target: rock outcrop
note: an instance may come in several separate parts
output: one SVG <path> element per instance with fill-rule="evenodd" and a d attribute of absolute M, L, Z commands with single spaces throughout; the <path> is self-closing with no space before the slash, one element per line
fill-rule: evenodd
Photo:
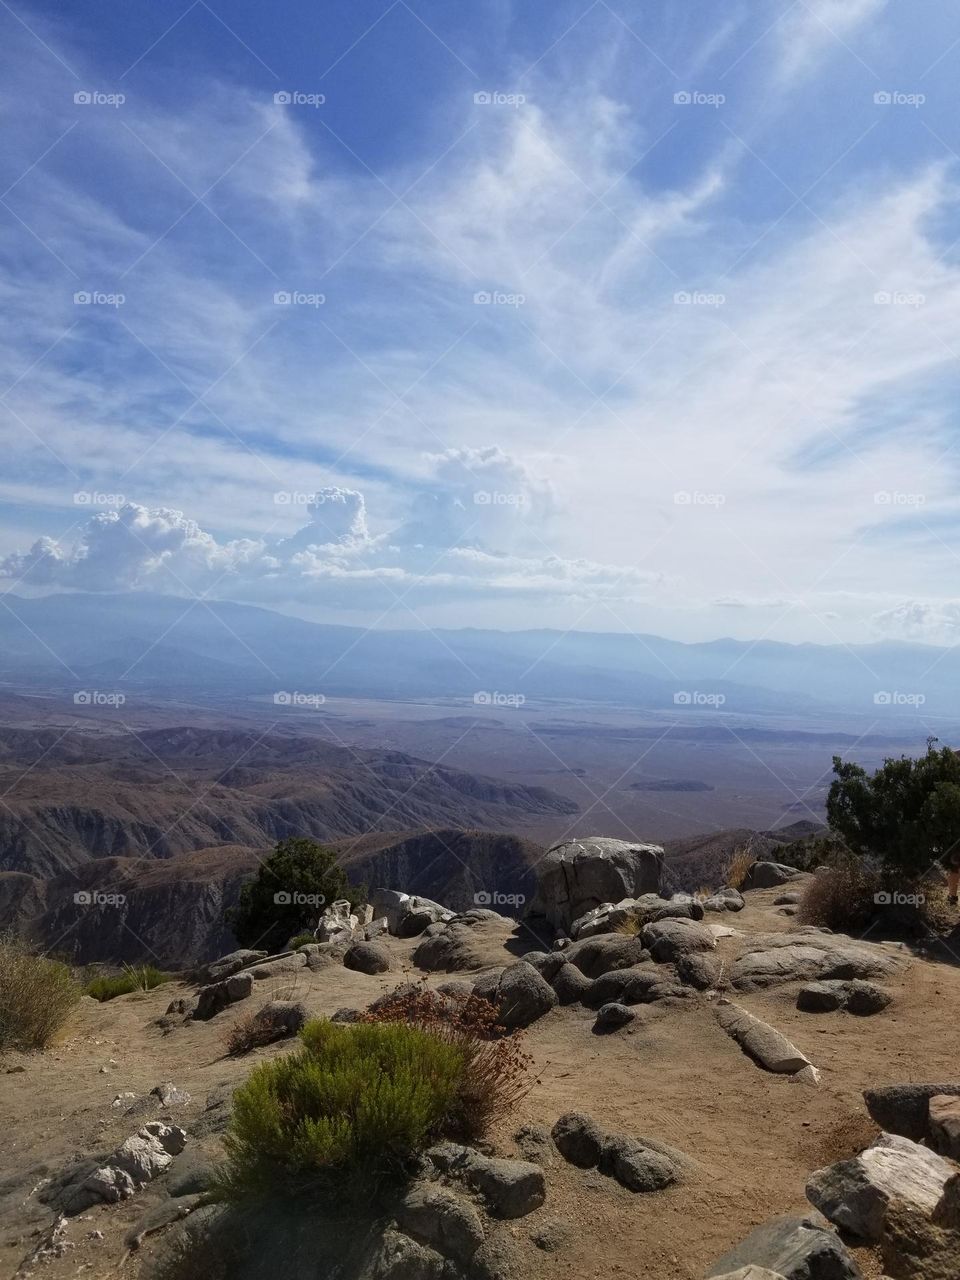
<path fill-rule="evenodd" d="M 662 846 L 600 837 L 591 837 L 563 842 L 550 848 L 536 869 L 538 881 L 536 893 L 527 915 L 543 918 L 553 929 L 568 933 L 575 921 L 601 905 L 660 891 L 663 864 Z"/>

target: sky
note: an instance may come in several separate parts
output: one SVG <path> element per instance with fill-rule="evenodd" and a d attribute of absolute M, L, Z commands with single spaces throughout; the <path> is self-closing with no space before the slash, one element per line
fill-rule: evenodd
<path fill-rule="evenodd" d="M 957 362 L 960 355 L 960 17 L 935 0 L 659 0 L 474 0 L 358 0 L 266 6 L 254 0 L 0 3 L 0 432 L 0 586 L 7 592 L 150 590 L 251 602 L 312 619 L 386 627 L 535 627 L 846 643 L 900 638 L 960 642 Z"/>

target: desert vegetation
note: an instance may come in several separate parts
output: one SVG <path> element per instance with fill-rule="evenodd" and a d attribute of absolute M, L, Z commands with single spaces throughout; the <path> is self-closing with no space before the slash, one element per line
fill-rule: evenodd
<path fill-rule="evenodd" d="M 65 1024 L 81 997 L 81 988 L 67 965 L 35 954 L 22 942 L 11 937 L 2 937 L 0 941 L 0 1052 L 11 1049 L 30 1050 L 46 1048 Z"/>
<path fill-rule="evenodd" d="M 162 984 L 173 980 L 173 975 L 148 964 L 137 966 L 125 965 L 121 973 L 114 975 L 100 975 L 87 982 L 84 988 L 84 993 L 99 1001 L 104 1002 L 135 991 L 149 991 Z"/>

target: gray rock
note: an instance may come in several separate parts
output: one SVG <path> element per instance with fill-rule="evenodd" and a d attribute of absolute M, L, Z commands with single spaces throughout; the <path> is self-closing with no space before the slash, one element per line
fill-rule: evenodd
<path fill-rule="evenodd" d="M 789 892 L 777 896 L 774 900 L 774 906 L 798 905 L 801 902 L 802 896 L 799 892 Z"/>
<path fill-rule="evenodd" d="M 870 1016 L 881 1011 L 891 1003 L 893 997 L 890 992 L 870 982 L 855 979 L 848 982 L 845 1004 L 846 1011 L 857 1016 Z"/>
<path fill-rule="evenodd" d="M 626 969 L 618 970 L 602 975 L 596 979 L 581 999 L 588 1008 L 598 1009 L 605 1004 L 614 1002 L 629 1005 L 641 1003 L 651 1003 L 666 996 L 686 994 L 683 988 L 673 980 L 672 971 L 649 963 Z"/>
<path fill-rule="evenodd" d="M 555 1151 L 550 1132 L 544 1125 L 528 1124 L 521 1127 L 514 1135 L 514 1140 L 523 1159 L 549 1168 L 554 1162 Z"/>
<path fill-rule="evenodd" d="M 413 1187 L 405 1197 L 397 1213 L 398 1226 L 416 1241 L 461 1264 L 467 1264 L 483 1242 L 484 1232 L 479 1216 L 471 1204 L 442 1187 L 429 1185 Z"/>
<path fill-rule="evenodd" d="M 74 1175 L 63 1182 L 60 1191 L 60 1206 L 66 1215 L 73 1216 L 100 1202 L 114 1203 L 127 1198 L 167 1169 L 175 1156 L 183 1150 L 186 1134 L 182 1128 L 154 1121 L 145 1125 L 135 1134 L 128 1138 L 98 1166 L 91 1171 L 86 1163 Z"/>
<path fill-rule="evenodd" d="M 831 1222 L 853 1235 L 871 1243 L 880 1242 L 888 1209 L 891 1205 L 919 1213 L 926 1220 L 930 1219 L 940 1200 L 947 1181 L 954 1173 L 954 1167 L 938 1154 L 902 1136 L 883 1133 L 857 1157 L 816 1171 L 808 1178 L 806 1196 Z"/>
<path fill-rule="evenodd" d="M 389 971 L 391 967 L 391 956 L 387 947 L 381 944 L 372 942 L 358 942 L 349 947 L 344 956 L 344 968 L 372 975 Z"/>
<path fill-rule="evenodd" d="M 175 1198 L 194 1195 L 208 1190 L 214 1182 L 215 1168 L 213 1162 L 195 1148 L 187 1148 L 173 1159 L 165 1179 L 165 1185 L 170 1196 Z"/>
<path fill-rule="evenodd" d="M 228 1006 L 249 997 L 252 993 L 254 978 L 248 970 L 231 976 L 223 980 L 201 988 L 198 993 L 197 1002 L 193 1012 L 194 1020 L 206 1021 L 215 1016 Z"/>
<path fill-rule="evenodd" d="M 253 1017 L 258 1029 L 265 1035 L 269 1033 L 273 1039 L 280 1039 L 288 1035 L 296 1035 L 306 1023 L 309 1015 L 305 1006 L 302 1002 L 286 1000 L 272 1000 L 265 1003 Z"/>
<path fill-rule="evenodd" d="M 555 929 L 569 932 L 573 922 L 600 905 L 659 891 L 663 864 L 662 846 L 597 837 L 563 842 L 551 848 L 537 866 L 538 887 L 527 914 L 544 917 Z"/>
<path fill-rule="evenodd" d="M 678 978 L 681 982 L 698 990 L 707 990 L 714 989 L 720 981 L 722 970 L 721 962 L 717 954 L 706 952 L 692 952 L 678 957 L 675 967 Z"/>
<path fill-rule="evenodd" d="M 885 1131 L 901 1135 L 916 1141 L 927 1138 L 929 1130 L 929 1099 L 935 1095 L 960 1096 L 960 1083 L 941 1083 L 937 1084 L 896 1084 L 865 1091 L 863 1096 L 870 1116 Z"/>
<path fill-rule="evenodd" d="M 718 1280 L 785 1280 L 780 1273 L 771 1271 L 764 1267 L 750 1265 L 739 1268 L 735 1271 L 718 1278 Z"/>
<path fill-rule="evenodd" d="M 493 1002 L 498 1006 L 498 1023 L 510 1030 L 528 1026 L 558 1004 L 558 998 L 554 991 L 533 967 L 522 960 L 504 969 L 496 986 Z"/>
<path fill-rule="evenodd" d="M 860 980 L 847 981 L 835 979 L 806 984 L 798 994 L 796 1007 L 801 1011 L 814 1012 L 824 1012 L 844 1009 L 859 1016 L 868 1016 L 883 1010 L 892 1000 L 890 993 L 871 983 Z"/>
<path fill-rule="evenodd" d="M 564 962 L 557 970 L 550 983 L 561 1005 L 568 1005 L 580 1002 L 592 985 L 592 980 L 588 977 L 575 965 Z"/>
<path fill-rule="evenodd" d="M 248 965 L 266 956 L 267 952 L 248 949 L 240 949 L 218 959 L 208 965 L 198 973 L 198 982 L 203 985 L 219 982 L 239 971 Z"/>
<path fill-rule="evenodd" d="M 270 957 L 249 967 L 244 973 L 250 974 L 258 981 L 280 977 L 297 972 L 307 965 L 307 957 L 301 952 L 297 951 Z"/>
<path fill-rule="evenodd" d="M 705 898 L 702 903 L 705 911 L 717 913 L 726 911 L 737 912 L 743 910 L 746 904 L 742 894 L 737 889 L 730 886 L 724 886 Z"/>
<path fill-rule="evenodd" d="M 819 1225 L 812 1218 L 789 1215 L 775 1218 L 759 1226 L 739 1245 L 716 1261 L 707 1271 L 708 1280 L 738 1272 L 742 1268 L 752 1266 L 765 1268 L 786 1280 L 862 1280 L 862 1273 L 853 1258 L 835 1234 Z"/>
<path fill-rule="evenodd" d="M 929 1099 L 929 1139 L 931 1147 L 940 1154 L 960 1162 L 960 1096 L 934 1095 Z"/>
<path fill-rule="evenodd" d="M 750 890 L 775 887 L 784 884 L 802 874 L 798 868 L 770 861 L 757 861 L 750 868 L 744 880 L 742 887 L 744 891 Z"/>
<path fill-rule="evenodd" d="M 572 1224 L 561 1218 L 551 1218 L 541 1223 L 531 1232 L 530 1239 L 537 1248 L 548 1253 L 555 1253 L 566 1247 L 574 1237 L 574 1230 Z"/>
<path fill-rule="evenodd" d="M 623 1027 L 634 1020 L 636 1016 L 635 1011 L 626 1005 L 614 1001 L 603 1005 L 599 1010 L 594 1025 L 594 1031 L 598 1033 L 608 1033 Z"/>
<path fill-rule="evenodd" d="M 798 1010 L 806 1012 L 829 1012 L 841 1009 L 844 1003 L 846 983 L 836 980 L 810 983 L 801 988 L 797 996 L 796 1006 Z"/>
<path fill-rule="evenodd" d="M 647 1193 L 663 1189 L 681 1179 L 683 1169 L 662 1151 L 646 1145 L 643 1141 L 622 1135 L 607 1137 L 604 1143 L 599 1162 L 600 1171 L 614 1177 L 621 1185 L 634 1192 Z"/>
<path fill-rule="evenodd" d="M 204 1110 L 191 1127 L 190 1132 L 196 1137 L 204 1137 L 223 1133 L 229 1125 L 232 1112 L 235 1084 L 230 1081 L 222 1081 L 206 1095 Z"/>
<path fill-rule="evenodd" d="M 482 1196 L 489 1211 L 495 1217 L 513 1219 L 527 1215 L 544 1203 L 546 1192 L 544 1173 L 539 1165 L 526 1161 L 484 1157 L 478 1154 L 467 1164 L 466 1175 L 469 1185 Z"/>
<path fill-rule="evenodd" d="M 592 1168 L 598 1163 L 605 1139 L 604 1133 L 592 1118 L 584 1113 L 570 1112 L 561 1116 L 553 1126 L 552 1137 L 555 1145 L 564 1159 L 580 1168 Z"/>
<path fill-rule="evenodd" d="M 828 933 L 799 930 L 783 934 L 756 935 L 746 943 L 730 969 L 731 984 L 739 990 L 749 992 L 785 982 L 833 979 L 876 979 L 895 973 L 903 964 L 902 958 L 874 944 L 844 940 Z"/>
<path fill-rule="evenodd" d="M 179 1089 L 171 1082 L 164 1082 L 151 1089 L 151 1096 L 155 1097 L 162 1108 L 168 1109 L 187 1104 L 191 1099 L 191 1095 L 187 1092 Z"/>
<path fill-rule="evenodd" d="M 794 1074 L 811 1065 L 808 1058 L 801 1052 L 781 1033 L 732 1002 L 724 1001 L 717 1006 L 716 1012 L 721 1027 L 740 1044 L 744 1051 L 768 1071 L 781 1074 Z"/>
<path fill-rule="evenodd" d="M 551 952 L 530 952 L 523 955 L 522 959 L 536 969 L 545 980 L 552 985 L 556 975 L 568 961 L 564 953 L 559 951 Z"/>
<path fill-rule="evenodd" d="M 448 1274 L 444 1258 L 434 1250 L 395 1230 L 387 1229 L 384 1233 L 382 1243 L 372 1271 L 372 1280 L 443 1280 Z"/>
<path fill-rule="evenodd" d="M 596 936 L 573 943 L 560 953 L 568 962 L 575 965 L 590 978 L 596 978 L 611 971 L 636 965 L 650 958 L 640 938 L 613 934 Z"/>
<path fill-rule="evenodd" d="M 674 961 L 682 955 L 698 952 L 713 951 L 716 947 L 716 941 L 711 931 L 701 924 L 693 920 L 672 918 L 655 921 L 644 926 L 641 936 L 643 944 L 649 950 L 655 962 L 664 963 Z"/>

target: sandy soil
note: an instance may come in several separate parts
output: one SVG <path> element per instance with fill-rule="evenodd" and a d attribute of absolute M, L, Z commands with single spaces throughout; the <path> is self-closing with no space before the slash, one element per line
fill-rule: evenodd
<path fill-rule="evenodd" d="M 511 1135 L 525 1120 L 550 1126 L 566 1109 L 588 1111 L 607 1129 L 671 1142 L 696 1160 L 699 1172 L 684 1185 L 648 1196 L 630 1194 L 609 1179 L 556 1161 L 548 1173 L 547 1203 L 510 1227 L 521 1241 L 546 1218 L 562 1217 L 574 1227 L 568 1246 L 551 1255 L 529 1247 L 525 1275 L 533 1278 L 626 1275 L 699 1280 L 708 1264 L 772 1214 L 808 1210 L 803 1188 L 809 1171 L 860 1150 L 875 1132 L 860 1097 L 862 1089 L 896 1081 L 957 1080 L 960 1055 L 960 966 L 914 959 L 899 977 L 886 982 L 895 1002 L 875 1018 L 801 1013 L 794 1008 L 797 984 L 737 998 L 745 1007 L 783 1030 L 823 1073 L 818 1090 L 761 1071 L 718 1027 L 710 998 L 698 994 L 669 1008 L 644 1005 L 630 1028 L 609 1037 L 592 1035 L 593 1013 L 578 1006 L 553 1011 L 529 1029 L 526 1042 L 540 1078 L 516 1114 L 492 1137 L 503 1154 L 516 1154 Z M 186 1024 L 165 1035 L 153 1022 L 185 987 L 170 986 L 99 1005 L 86 999 L 63 1042 L 43 1055 L 9 1057 L 0 1068 L 4 1171 L 0 1191 L 0 1270 L 12 1275 L 52 1219 L 31 1193 L 44 1176 L 63 1167 L 75 1155 L 109 1150 L 141 1124 L 110 1104 L 121 1091 L 143 1095 L 165 1079 L 190 1092 L 193 1101 L 172 1115 L 189 1129 L 210 1090 L 243 1079 L 254 1061 L 289 1050 L 280 1044 L 238 1061 L 224 1057 L 223 1038 L 233 1018 L 229 1011 L 208 1023 Z M 79 1274 L 96 1277 L 117 1274 L 125 1234 L 164 1193 L 156 1185 L 122 1205 L 95 1209 L 70 1222 L 65 1236 L 75 1246 L 36 1269 L 51 1280 Z M 274 994 L 293 994 L 318 1014 L 365 1004 L 406 976 L 420 977 L 409 962 L 414 943 L 393 942 L 398 971 L 374 978 L 335 967 L 306 972 L 293 983 L 261 982 L 247 1010 Z M 751 893 L 746 911 L 722 920 L 745 932 L 791 928 L 793 921 L 772 906 L 778 890 Z M 875 1258 L 861 1249 L 857 1255 L 867 1277 L 881 1275 Z M 493 943 L 487 959 L 503 964 L 513 958 Z M 720 955 L 733 956 L 740 939 L 721 940 Z M 122 1273 L 136 1276 L 140 1264 L 134 1256 Z M 189 1139 L 215 1152 L 215 1139 Z"/>

